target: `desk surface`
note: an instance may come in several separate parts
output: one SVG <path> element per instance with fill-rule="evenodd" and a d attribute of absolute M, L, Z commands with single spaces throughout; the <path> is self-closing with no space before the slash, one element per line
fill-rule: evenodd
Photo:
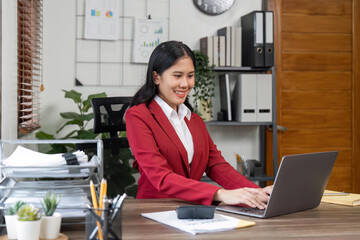
<path fill-rule="evenodd" d="M 148 199 L 144 200 L 132 199 L 126 199 L 123 206 L 122 215 L 122 239 L 130 239 L 212 239 L 290 239 L 360 239 L 360 207 L 351 207 L 322 203 L 317 208 L 300 212 L 267 219 L 260 219 L 247 217 L 229 213 L 217 212 L 246 220 L 256 221 L 256 225 L 251 227 L 216 233 L 192 235 L 159 223 L 145 218 L 140 215 L 141 213 L 172 210 L 181 205 L 186 205 L 187 203 L 180 200 L 172 199 Z M 84 231 L 64 229 L 63 233 L 67 234 L 71 240 L 78 239 L 85 239 Z M 114 222 L 113 230 L 118 231 L 118 222 Z"/>

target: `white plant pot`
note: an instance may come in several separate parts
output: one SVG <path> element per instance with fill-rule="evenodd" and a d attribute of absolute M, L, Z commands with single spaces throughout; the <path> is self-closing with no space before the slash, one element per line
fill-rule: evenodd
<path fill-rule="evenodd" d="M 17 215 L 5 215 L 6 228 L 7 232 L 8 239 L 17 239 L 16 225 L 17 219 Z"/>
<path fill-rule="evenodd" d="M 41 225 L 40 238 L 45 239 L 54 239 L 58 238 L 60 232 L 61 222 L 61 214 L 57 212 L 56 212 L 52 215 L 54 216 L 42 216 L 42 221 Z"/>
<path fill-rule="evenodd" d="M 40 220 L 34 221 L 21 221 L 17 220 L 16 225 L 17 230 L 17 234 L 18 240 L 39 240 L 41 223 L 41 218 Z"/>
<path fill-rule="evenodd" d="M 201 116 L 204 121 L 210 121 L 211 119 L 211 109 L 208 108 L 203 106 L 204 104 L 205 106 L 208 101 L 209 103 L 209 100 L 206 101 L 202 99 L 199 102 L 199 112 Z"/>

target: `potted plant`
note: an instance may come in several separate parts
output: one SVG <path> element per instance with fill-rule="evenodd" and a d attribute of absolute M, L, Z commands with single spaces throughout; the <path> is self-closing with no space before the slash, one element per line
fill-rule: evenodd
<path fill-rule="evenodd" d="M 195 58 L 195 81 L 193 97 L 193 102 L 195 111 L 202 117 L 204 121 L 209 121 L 212 116 L 212 99 L 210 99 L 216 95 L 214 95 L 215 83 L 214 81 L 215 77 L 213 71 L 214 65 L 210 66 L 209 63 L 208 57 L 204 54 L 197 50 L 194 50 Z"/>
<path fill-rule="evenodd" d="M 60 199 L 56 194 L 48 192 L 44 197 L 42 202 L 41 203 L 42 209 L 44 212 L 44 216 L 42 216 L 40 234 L 40 238 L 49 239 L 54 239 L 59 237 L 60 230 L 61 224 L 61 215 L 59 212 L 55 212 L 56 209 L 59 204 L 60 200 Z"/>
<path fill-rule="evenodd" d="M 40 235 L 41 238 L 46 239 L 54 239 L 58 238 L 60 232 L 61 222 L 61 218 L 62 218 L 60 213 L 55 211 L 59 203 L 60 199 L 56 194 L 48 192 L 44 197 L 42 202 L 41 202 L 43 213 L 44 211 L 44 216 L 42 216 Z"/>
<path fill-rule="evenodd" d="M 16 224 L 17 232 L 17 239 L 20 240 L 39 240 L 41 223 L 41 216 L 38 208 L 35 208 L 34 205 L 30 204 L 24 204 L 17 212 L 17 216 L 18 216 Z"/>
<path fill-rule="evenodd" d="M 16 214 L 19 209 L 24 205 L 25 205 L 25 202 L 21 201 L 18 201 L 13 204 L 13 205 L 8 207 L 7 211 L 5 211 L 5 217 L 6 227 L 8 239 L 17 239 L 16 224 L 17 216 Z"/>

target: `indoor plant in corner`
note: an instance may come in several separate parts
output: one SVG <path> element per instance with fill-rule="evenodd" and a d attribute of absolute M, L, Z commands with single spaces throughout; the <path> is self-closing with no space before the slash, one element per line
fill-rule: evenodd
<path fill-rule="evenodd" d="M 215 77 L 213 73 L 214 65 L 210 66 L 209 63 L 208 57 L 199 51 L 194 49 L 195 61 L 195 84 L 193 90 L 193 98 L 194 108 L 195 112 L 199 113 L 201 117 L 202 117 L 204 121 L 210 121 L 212 116 L 212 102 L 211 98 L 214 97 L 215 82 L 214 81 Z"/>
<path fill-rule="evenodd" d="M 42 202 L 41 202 L 43 213 L 44 211 L 44 216 L 42 216 L 41 226 L 40 237 L 43 239 L 54 239 L 58 238 L 60 232 L 61 222 L 61 218 L 62 218 L 60 213 L 55 211 L 59 203 L 60 199 L 56 194 L 48 192 L 44 197 Z"/>
<path fill-rule="evenodd" d="M 18 216 L 16 224 L 17 232 L 17 239 L 20 240 L 39 240 L 41 223 L 41 216 L 38 208 L 35 208 L 34 205 L 30 204 L 26 204 L 21 207 L 17 212 L 17 216 Z"/>
<path fill-rule="evenodd" d="M 8 207 L 7 211 L 5 211 L 5 217 L 6 227 L 8 239 L 17 239 L 16 224 L 17 216 L 16 214 L 19 209 L 24 205 L 25 205 L 25 202 L 21 201 L 16 201 L 13 205 Z"/>

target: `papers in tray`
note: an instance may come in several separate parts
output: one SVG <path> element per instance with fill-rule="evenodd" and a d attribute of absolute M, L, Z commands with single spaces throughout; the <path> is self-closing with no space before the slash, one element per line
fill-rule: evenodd
<path fill-rule="evenodd" d="M 181 230 L 190 233 L 194 235 L 200 233 L 216 232 L 229 230 L 246 227 L 250 226 L 255 225 L 255 222 L 247 221 L 224 215 L 215 213 L 214 219 L 178 219 L 175 209 L 174 211 L 169 211 L 149 213 L 142 213 L 143 218 L 144 217 L 164 224 Z"/>
<path fill-rule="evenodd" d="M 85 177 L 89 175 L 92 170 L 99 166 L 98 158 L 95 156 L 88 162 L 88 157 L 84 152 L 80 151 L 73 152 L 78 159 L 79 165 L 66 165 L 66 161 L 62 155 L 63 154 L 44 154 L 18 146 L 14 152 L 7 158 L 0 163 L 0 166 L 8 177 L 41 177 Z"/>
<path fill-rule="evenodd" d="M 58 206 L 57 211 L 61 213 L 63 218 L 78 217 L 85 217 L 85 209 L 90 202 L 88 199 L 86 194 L 83 189 L 79 188 L 70 188 L 72 189 L 67 189 L 52 191 L 56 194 L 60 196 L 60 201 Z M 27 203 L 32 204 L 37 208 L 41 208 L 41 201 L 48 191 L 49 190 L 40 190 L 34 191 L 25 189 L 23 190 L 19 190 L 12 192 L 11 196 L 10 196 L 4 201 L 3 205 L 8 206 L 14 204 L 16 201 L 21 200 Z"/>
<path fill-rule="evenodd" d="M 36 167 L 40 166 L 45 167 L 53 167 L 64 166 L 66 165 L 66 161 L 62 153 L 58 154 L 46 154 L 38 152 L 25 148 L 21 146 L 17 146 L 14 152 L 7 158 L 3 162 L 3 166 L 22 167 Z M 82 151 L 77 151 L 73 153 L 76 157 L 79 163 L 88 161 L 87 155 Z"/>

